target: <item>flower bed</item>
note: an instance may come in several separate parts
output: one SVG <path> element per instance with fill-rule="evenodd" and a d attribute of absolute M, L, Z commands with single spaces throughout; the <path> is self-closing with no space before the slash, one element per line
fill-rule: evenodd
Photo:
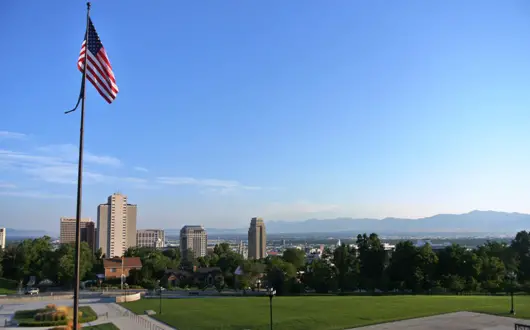
<path fill-rule="evenodd" d="M 67 325 L 69 320 L 71 320 L 73 316 L 71 307 L 57 307 L 54 305 L 49 305 L 45 308 L 41 309 L 19 311 L 15 313 L 14 318 L 21 327 L 37 327 L 56 326 Z M 83 306 L 79 308 L 80 323 L 92 322 L 97 319 L 97 315 L 89 306 Z"/>

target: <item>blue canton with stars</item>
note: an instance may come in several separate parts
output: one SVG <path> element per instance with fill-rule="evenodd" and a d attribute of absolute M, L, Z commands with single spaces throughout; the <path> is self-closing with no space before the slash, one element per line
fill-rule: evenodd
<path fill-rule="evenodd" d="M 95 56 L 100 50 L 103 46 L 98 35 L 92 22 L 89 18 L 89 23 L 88 38 L 87 42 L 88 46 L 87 47 L 90 52 Z"/>

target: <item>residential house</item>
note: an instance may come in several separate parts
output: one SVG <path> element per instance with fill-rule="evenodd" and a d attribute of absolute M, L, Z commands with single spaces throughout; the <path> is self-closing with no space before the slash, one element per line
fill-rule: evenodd
<path fill-rule="evenodd" d="M 215 284 L 215 280 L 218 276 L 222 276 L 222 270 L 218 267 L 211 267 L 197 268 L 195 265 L 192 270 L 170 270 L 166 271 L 167 281 L 168 285 L 173 286 L 180 286 L 181 283 L 186 283 L 184 284 L 189 285 L 200 286 L 198 285 L 212 286 Z"/>
<path fill-rule="evenodd" d="M 140 270 L 142 267 L 142 263 L 140 257 L 125 257 L 121 258 L 119 257 L 114 257 L 116 258 L 104 259 L 103 264 L 105 272 L 105 279 L 118 278 L 122 277 L 122 274 L 129 277 L 129 272 L 133 269 Z"/>

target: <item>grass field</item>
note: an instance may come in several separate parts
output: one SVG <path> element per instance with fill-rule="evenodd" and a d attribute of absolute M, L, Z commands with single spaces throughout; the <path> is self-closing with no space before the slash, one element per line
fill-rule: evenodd
<path fill-rule="evenodd" d="M 510 298 L 506 296 L 499 297 L 487 296 L 382 296 L 378 297 L 366 296 L 310 296 L 306 297 L 276 297 L 273 301 L 273 322 L 275 330 L 288 329 L 329 330 L 351 328 L 366 325 L 458 311 L 480 312 L 507 316 L 510 308 Z M 181 330 L 216 329 L 264 329 L 269 329 L 269 298 L 208 298 L 186 299 L 163 299 L 162 304 L 162 315 L 155 315 L 154 317 Z M 139 314 L 150 309 L 159 312 L 159 299 L 144 299 L 139 301 L 124 304 L 124 306 Z M 515 298 L 518 318 L 530 318 L 530 296 L 519 296 Z"/>
<path fill-rule="evenodd" d="M 18 285 L 18 282 L 16 281 L 3 278 L 0 278 L 0 294 L 8 294 L 15 293 L 17 289 Z"/>

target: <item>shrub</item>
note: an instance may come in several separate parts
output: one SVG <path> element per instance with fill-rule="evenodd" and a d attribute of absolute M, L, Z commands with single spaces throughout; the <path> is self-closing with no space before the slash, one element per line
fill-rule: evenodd
<path fill-rule="evenodd" d="M 41 309 L 30 311 L 21 311 L 16 313 L 15 319 L 18 319 L 20 327 L 56 327 L 59 329 L 72 329 L 67 327 L 63 328 L 59 327 L 65 325 L 73 320 L 68 320 L 68 314 L 71 317 L 72 308 L 63 306 L 57 308 L 57 310 Z M 97 318 L 97 314 L 89 306 L 81 306 L 79 313 L 79 320 L 83 323 L 95 321 Z"/>
<path fill-rule="evenodd" d="M 55 310 L 56 309 L 56 305 L 54 304 L 48 304 L 47 306 L 46 304 L 46 309 L 51 309 Z"/>
<path fill-rule="evenodd" d="M 53 326 L 57 326 L 64 325 L 64 321 L 20 321 L 19 324 L 20 327 L 40 327 Z"/>

